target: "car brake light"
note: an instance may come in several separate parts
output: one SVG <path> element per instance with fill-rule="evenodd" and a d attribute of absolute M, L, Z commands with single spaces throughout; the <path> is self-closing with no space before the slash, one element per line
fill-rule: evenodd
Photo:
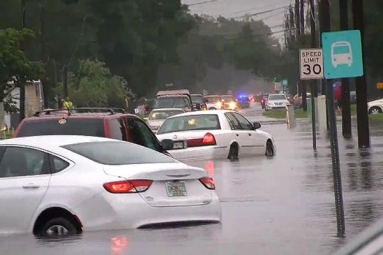
<path fill-rule="evenodd" d="M 202 143 L 205 145 L 216 145 L 216 141 L 214 135 L 213 135 L 210 133 L 206 133 L 204 137 L 203 138 Z"/>
<path fill-rule="evenodd" d="M 200 178 L 199 180 L 206 188 L 211 190 L 215 190 L 215 183 L 213 178 L 209 177 L 202 177 L 204 178 Z"/>
<path fill-rule="evenodd" d="M 108 192 L 113 193 L 137 193 L 144 192 L 149 189 L 150 185 L 151 187 L 152 181 L 150 180 L 131 180 L 127 181 L 120 181 L 107 183 L 103 184 L 103 186 Z"/>
<path fill-rule="evenodd" d="M 214 135 L 210 133 L 206 133 L 203 138 L 193 139 L 191 139 L 187 140 L 187 147 L 194 147 L 203 146 L 216 145 L 216 141 Z"/>

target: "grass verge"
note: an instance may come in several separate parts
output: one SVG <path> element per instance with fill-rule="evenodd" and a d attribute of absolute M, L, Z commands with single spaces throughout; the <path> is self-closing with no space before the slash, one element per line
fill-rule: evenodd
<path fill-rule="evenodd" d="M 13 132 L 9 130 L 7 131 L 0 131 L 0 139 L 8 139 L 13 137 Z"/>
<path fill-rule="evenodd" d="M 370 114 L 369 116 L 369 120 L 372 122 L 383 122 L 383 114 Z"/>
<path fill-rule="evenodd" d="M 285 119 L 286 117 L 286 110 L 282 109 L 277 109 L 279 110 L 275 110 L 265 111 L 263 112 L 263 116 L 270 118 L 281 119 Z M 305 112 L 301 109 L 296 109 L 295 112 L 295 117 L 298 118 L 307 118 L 307 112 Z"/>

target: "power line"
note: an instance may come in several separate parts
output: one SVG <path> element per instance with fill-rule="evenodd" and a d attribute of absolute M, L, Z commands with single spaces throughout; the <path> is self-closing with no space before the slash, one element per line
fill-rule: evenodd
<path fill-rule="evenodd" d="M 220 34 L 215 34 L 218 36 L 231 36 L 238 35 L 242 34 L 242 32 L 238 32 L 236 33 Z M 285 24 L 280 24 L 278 25 L 271 26 L 269 27 L 265 27 L 265 29 L 269 28 L 270 29 L 274 28 L 283 27 L 284 25 Z"/>
<path fill-rule="evenodd" d="M 291 30 L 289 29 L 285 29 L 281 30 L 275 31 L 273 33 L 273 31 L 265 33 L 252 34 L 252 36 L 264 36 L 276 34 L 286 32 Z M 228 40 L 234 40 L 238 38 L 236 38 L 224 38 Z"/>
<path fill-rule="evenodd" d="M 285 6 L 277 8 L 270 9 L 256 13 L 248 14 L 243 15 L 235 17 L 232 17 L 232 19 L 243 18 L 247 17 L 251 17 L 260 15 L 273 12 L 278 10 L 285 9 L 289 7 L 289 5 L 288 5 L 286 6 Z"/>
<path fill-rule="evenodd" d="M 276 13 L 262 18 L 261 20 L 263 21 L 276 16 L 281 15 L 285 13 L 285 10 L 281 11 L 280 11 Z"/>
<path fill-rule="evenodd" d="M 279 3 L 277 6 L 274 4 L 272 5 L 268 5 L 261 7 L 255 7 L 240 11 L 238 11 L 230 13 L 225 14 L 225 15 L 236 14 L 250 11 L 257 10 L 265 8 L 268 8 L 272 6 L 272 8 L 279 8 L 279 4 L 280 5 Z"/>
<path fill-rule="evenodd" d="M 187 5 L 189 7 L 200 5 L 206 4 L 219 1 L 223 1 L 221 0 L 208 0 L 206 1 L 200 2 L 192 4 L 184 4 Z"/>

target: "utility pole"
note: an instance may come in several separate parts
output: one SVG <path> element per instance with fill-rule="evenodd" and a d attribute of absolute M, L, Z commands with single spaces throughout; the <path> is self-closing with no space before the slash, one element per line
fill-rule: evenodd
<path fill-rule="evenodd" d="M 356 93 L 357 109 L 357 118 L 358 140 L 358 148 L 370 148 L 370 142 L 369 121 L 368 117 L 367 96 L 366 80 L 365 75 L 365 69 L 363 76 L 355 78 Z M 354 29 L 360 30 L 361 35 L 362 55 L 363 59 L 363 63 L 365 63 L 364 44 L 364 15 L 363 0 L 353 0 L 352 3 L 353 21 Z"/>
<path fill-rule="evenodd" d="M 319 0 L 319 25 L 320 34 L 324 33 L 322 32 L 327 32 L 331 30 L 330 9 L 330 5 L 328 0 Z M 333 88 L 327 86 L 328 82 L 326 80 L 322 80 L 322 89 L 321 87 L 322 95 L 326 95 L 326 101 L 329 100 L 328 94 L 328 90 Z M 327 130 L 329 130 L 329 124 L 328 113 L 327 111 L 326 118 L 326 122 Z M 322 43 L 321 41 L 321 45 L 322 47 Z"/>
<path fill-rule="evenodd" d="M 304 32 L 305 26 L 305 15 L 304 4 L 304 0 L 300 0 L 300 24 L 301 22 L 300 28 L 300 32 L 301 34 L 305 34 L 305 30 Z"/>
<path fill-rule="evenodd" d="M 296 34 L 297 38 L 300 34 L 301 30 L 300 25 L 301 25 L 300 18 L 300 0 L 295 0 L 295 22 Z"/>
<path fill-rule="evenodd" d="M 48 89 L 46 75 L 46 65 L 45 46 L 45 21 L 44 19 L 45 9 L 43 5 L 41 5 L 40 10 L 41 8 L 40 19 L 40 26 L 41 46 L 41 61 L 44 66 L 45 71 L 42 78 L 43 98 L 43 107 L 46 108 L 44 109 L 49 108 L 48 101 Z"/>
<path fill-rule="evenodd" d="M 296 42 L 299 42 L 302 29 L 301 28 L 301 24 L 302 26 L 300 11 L 301 13 L 300 6 L 300 5 L 303 0 L 295 0 L 295 20 L 296 38 Z M 298 96 L 301 95 L 302 97 L 302 106 L 304 111 L 306 111 L 307 108 L 305 107 L 307 106 L 306 101 L 306 88 L 305 88 L 302 80 L 298 80 L 298 86 L 299 92 Z"/>
<path fill-rule="evenodd" d="M 19 102 L 20 108 L 19 117 L 20 123 L 25 117 L 25 107 L 26 109 L 25 100 L 25 96 L 26 98 L 25 91 L 25 82 L 27 81 L 23 81 L 19 84 Z M 22 8 L 22 29 L 26 28 L 26 0 L 21 0 Z M 24 50 L 24 46 L 22 42 L 22 50 Z"/>
<path fill-rule="evenodd" d="M 66 64 L 63 68 L 63 90 L 64 98 L 68 97 L 68 91 L 67 76 L 68 76 L 67 72 L 67 68 Z"/>
<path fill-rule="evenodd" d="M 317 91 L 317 84 L 316 80 L 311 80 L 311 92 L 312 116 L 312 124 L 313 144 L 313 148 L 315 151 L 317 147 L 316 144 L 316 103 L 318 94 Z M 310 10 L 309 8 L 310 22 L 311 43 L 311 48 L 317 48 L 316 28 L 315 19 L 315 9 L 314 0 L 309 0 Z"/>
<path fill-rule="evenodd" d="M 350 94 L 350 79 L 348 78 L 341 79 L 342 99 L 341 97 L 342 103 L 342 134 L 344 138 L 351 138 L 352 136 L 351 121 L 351 117 Z M 349 29 L 348 22 L 348 5 L 347 0 L 339 0 L 340 18 L 340 29 L 343 30 L 347 30 Z"/>

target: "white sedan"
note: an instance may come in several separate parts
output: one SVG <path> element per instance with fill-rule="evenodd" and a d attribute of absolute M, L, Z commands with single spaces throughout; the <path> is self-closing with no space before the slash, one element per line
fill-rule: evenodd
<path fill-rule="evenodd" d="M 216 194 L 214 181 L 204 169 L 188 166 L 153 150 L 131 143 L 109 139 L 84 136 L 39 136 L 12 139 L 0 141 L 0 202 L 1 206 L 0 223 L 0 234 L 31 232 L 37 235 L 54 236 L 73 234 L 84 231 L 138 228 L 162 223 L 183 222 L 221 222 L 221 209 L 219 199 Z"/>
<path fill-rule="evenodd" d="M 271 158 L 276 152 L 276 148 L 273 139 L 271 135 L 259 129 L 261 126 L 259 122 L 251 123 L 242 115 L 234 111 L 226 110 L 213 110 L 204 112 L 192 112 L 176 115 L 168 118 L 157 132 L 157 136 L 160 141 L 171 139 L 173 142 L 172 149 L 169 150 L 173 157 L 180 160 L 199 159 L 227 158 L 231 160 L 237 160 L 239 156 L 246 156 L 265 155 Z"/>
<path fill-rule="evenodd" d="M 376 100 L 369 102 L 368 103 L 368 113 L 371 114 L 381 114 L 383 111 L 383 98 L 381 99 Z"/>
<path fill-rule="evenodd" d="M 145 120 L 148 125 L 154 134 L 155 133 L 156 133 L 159 128 L 165 120 L 167 118 L 174 115 L 175 115 L 186 112 L 183 109 L 179 108 L 160 108 L 156 109 L 153 109 L 150 113 L 147 119 L 146 117 Z"/>

